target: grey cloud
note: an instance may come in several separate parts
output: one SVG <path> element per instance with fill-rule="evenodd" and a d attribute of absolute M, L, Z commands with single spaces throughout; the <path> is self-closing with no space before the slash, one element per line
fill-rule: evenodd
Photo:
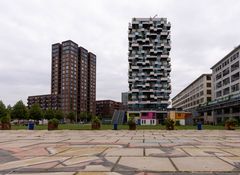
<path fill-rule="evenodd" d="M 50 93 L 51 55 L 51 44 L 69 39 L 74 41 L 97 55 L 97 99 L 107 99 L 120 100 L 121 92 L 128 90 L 128 63 L 127 59 L 128 47 L 127 35 L 128 29 L 128 25 L 132 17 L 149 17 L 158 14 L 159 17 L 167 17 L 172 25 L 171 33 L 172 37 L 172 48 L 171 52 L 172 64 L 172 97 L 184 88 L 201 74 L 210 72 L 210 67 L 240 43 L 240 23 L 239 19 L 240 13 L 240 1 L 236 0 L 160 0 L 113 0 L 90 0 L 86 1 L 70 0 L 33 0 L 0 0 L 0 98 L 7 104 L 13 104 L 20 99 L 26 101 L 28 95 L 42 94 Z"/>

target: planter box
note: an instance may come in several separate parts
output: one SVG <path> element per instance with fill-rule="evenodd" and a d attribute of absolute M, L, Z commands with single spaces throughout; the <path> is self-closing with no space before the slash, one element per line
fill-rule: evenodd
<path fill-rule="evenodd" d="M 4 130 L 11 130 L 11 124 L 9 123 L 2 123 L 1 125 L 1 129 Z"/>
<path fill-rule="evenodd" d="M 225 124 L 225 129 L 228 130 L 235 130 L 235 125 L 229 124 Z"/>
<path fill-rule="evenodd" d="M 58 128 L 58 124 L 56 124 L 48 123 L 48 130 L 57 130 Z"/>
<path fill-rule="evenodd" d="M 96 129 L 100 129 L 101 125 L 100 123 L 94 122 L 93 121 L 92 125 L 91 125 L 93 130 Z"/>
<path fill-rule="evenodd" d="M 129 130 L 136 130 L 136 124 L 129 124 Z"/>
<path fill-rule="evenodd" d="M 174 126 L 166 126 L 166 130 L 174 130 Z"/>

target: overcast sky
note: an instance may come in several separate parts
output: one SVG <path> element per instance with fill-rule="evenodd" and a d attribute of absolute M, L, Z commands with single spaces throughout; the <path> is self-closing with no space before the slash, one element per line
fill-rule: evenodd
<path fill-rule="evenodd" d="M 51 66 L 51 44 L 70 39 L 97 55 L 97 99 L 111 99 L 120 101 L 121 97 L 121 92 L 128 91 L 128 59 L 127 55 L 128 51 L 128 24 L 133 17 L 148 17 L 156 15 L 168 18 L 172 25 L 171 31 L 172 49 L 170 53 L 172 68 L 171 76 L 172 80 L 172 97 L 203 73 L 207 73 L 211 72 L 210 67 L 215 63 L 222 58 L 236 46 L 240 44 L 240 0 L 80 0 L 0 0 L 0 98 L 6 104 L 14 104 L 21 99 L 26 103 L 28 95 L 46 94 L 50 94 Z"/>

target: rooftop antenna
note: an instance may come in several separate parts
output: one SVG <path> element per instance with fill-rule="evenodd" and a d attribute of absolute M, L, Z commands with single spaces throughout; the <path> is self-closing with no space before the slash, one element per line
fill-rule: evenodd
<path fill-rule="evenodd" d="M 159 15 L 156 14 L 153 18 L 153 19 L 157 17 Z"/>

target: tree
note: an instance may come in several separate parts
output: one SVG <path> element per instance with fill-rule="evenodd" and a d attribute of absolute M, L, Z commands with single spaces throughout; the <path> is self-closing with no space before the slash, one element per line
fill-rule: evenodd
<path fill-rule="evenodd" d="M 67 117 L 70 121 L 72 123 L 76 118 L 76 114 L 72 111 L 68 113 Z"/>
<path fill-rule="evenodd" d="M 30 109 L 29 112 L 29 117 L 32 119 L 37 120 L 41 120 L 43 118 L 43 114 L 42 109 L 41 109 L 39 104 L 33 104 Z"/>
<path fill-rule="evenodd" d="M 44 118 L 49 120 L 54 118 L 55 116 L 55 111 L 51 109 L 47 109 L 44 114 Z"/>
<path fill-rule="evenodd" d="M 7 109 L 7 113 L 10 114 L 11 114 L 12 110 L 12 109 L 11 105 L 8 105 L 6 111 Z"/>
<path fill-rule="evenodd" d="M 81 112 L 80 115 L 80 120 L 88 121 L 89 117 L 87 112 Z"/>
<path fill-rule="evenodd" d="M 19 101 L 13 106 L 11 114 L 11 118 L 14 119 L 27 119 L 28 117 L 28 112 L 26 107 L 22 101 L 21 100 Z"/>
<path fill-rule="evenodd" d="M 6 107 L 4 103 L 0 100 L 0 118 L 5 117 L 7 113 Z"/>
<path fill-rule="evenodd" d="M 64 117 L 64 115 L 62 111 L 60 110 L 56 110 L 55 113 L 55 118 L 59 120 L 62 120 Z"/>

